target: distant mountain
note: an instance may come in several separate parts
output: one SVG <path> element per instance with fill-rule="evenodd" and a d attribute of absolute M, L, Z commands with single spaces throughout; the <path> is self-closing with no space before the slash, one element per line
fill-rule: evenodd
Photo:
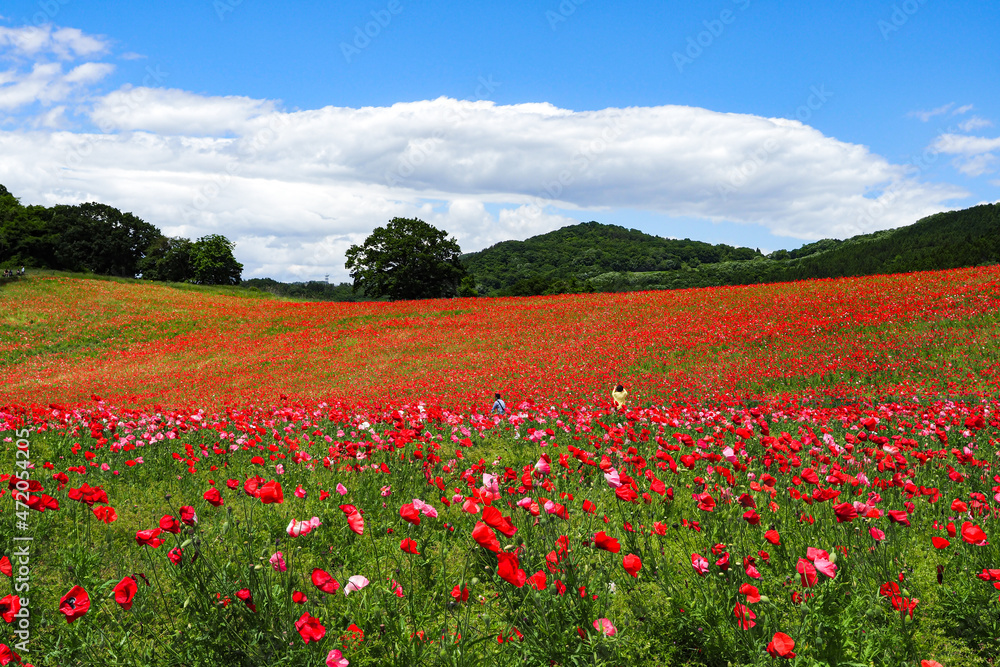
<path fill-rule="evenodd" d="M 621 291 L 749 284 L 822 278 L 946 269 L 1000 263 L 1000 204 L 987 204 L 964 210 L 936 214 L 905 227 L 840 240 L 824 239 L 791 251 L 779 250 L 765 257 L 757 250 L 685 240 L 665 239 L 617 226 L 592 222 L 579 224 L 521 241 L 508 241 L 462 257 L 483 295 L 521 295 L 592 291 Z"/>

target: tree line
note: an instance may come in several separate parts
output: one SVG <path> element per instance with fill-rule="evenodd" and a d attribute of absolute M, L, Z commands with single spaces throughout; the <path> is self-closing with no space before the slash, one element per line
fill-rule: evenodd
<path fill-rule="evenodd" d="M 184 238 L 164 236 L 158 228 L 131 213 L 123 212 L 109 205 L 93 202 L 76 205 L 24 206 L 4 186 L 0 184 L 0 268 L 27 267 L 176 282 L 187 282 L 209 285 L 235 285 L 240 283 L 243 266 L 233 256 L 234 244 L 222 235 L 208 235 L 193 241 Z"/>

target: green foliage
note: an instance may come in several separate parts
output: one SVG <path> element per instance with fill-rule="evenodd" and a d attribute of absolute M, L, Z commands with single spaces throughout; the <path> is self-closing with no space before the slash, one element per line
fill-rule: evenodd
<path fill-rule="evenodd" d="M 463 257 L 466 266 L 476 275 L 479 292 L 497 296 L 514 296 L 594 291 L 617 292 L 752 284 L 945 269 L 1000 263 L 1000 205 L 988 204 L 961 211 L 939 213 L 902 228 L 853 237 L 846 240 L 822 239 L 792 251 L 778 250 L 766 256 L 748 248 L 664 239 L 615 226 L 591 222 L 568 227 L 523 241 L 509 241 Z"/>
<path fill-rule="evenodd" d="M 252 278 L 242 282 L 242 286 L 252 289 L 256 289 L 278 296 L 303 300 L 345 302 L 373 301 L 374 299 L 367 297 L 363 289 L 354 290 L 351 283 L 332 284 L 324 281 L 314 281 L 285 283 L 269 278 Z"/>
<path fill-rule="evenodd" d="M 124 213 L 108 205 L 96 203 L 85 203 L 75 206 L 58 205 L 51 209 L 49 228 L 58 231 L 58 242 L 55 249 L 56 268 L 132 278 L 139 273 L 139 263 L 148 247 L 161 235 L 158 229 L 130 213 Z"/>
<path fill-rule="evenodd" d="M 193 275 L 191 262 L 193 245 L 190 240 L 177 237 L 170 238 L 161 236 L 152 243 L 146 251 L 146 255 L 139 264 L 140 271 L 144 279 L 171 282 L 185 282 L 191 279 Z"/>
<path fill-rule="evenodd" d="M 494 295 L 525 295 L 593 291 L 588 285 L 588 279 L 610 272 L 636 272 L 677 270 L 685 266 L 736 260 L 748 260 L 762 255 L 753 249 L 711 244 L 696 241 L 665 239 L 618 226 L 592 222 L 568 227 L 523 241 L 506 241 L 485 250 L 463 256 L 464 265 L 476 276 L 478 292 Z"/>
<path fill-rule="evenodd" d="M 181 238 L 165 238 L 158 228 L 131 213 L 124 213 L 109 205 L 91 202 L 78 205 L 59 205 L 49 208 L 38 206 L 23 206 L 4 186 L 0 185 L 0 266 L 5 268 L 23 265 L 33 268 L 131 278 L 141 274 L 145 279 L 173 282 L 195 282 L 205 285 L 239 285 L 242 266 L 233 256 L 233 243 L 222 235 L 208 235 L 194 242 Z"/>
<path fill-rule="evenodd" d="M 236 285 L 240 283 L 243 265 L 237 261 L 233 255 L 234 243 L 228 240 L 225 236 L 214 234 L 200 238 L 192 245 L 190 253 L 190 263 L 194 282 L 207 285 Z"/>
<path fill-rule="evenodd" d="M 447 233 L 417 219 L 394 218 L 384 227 L 376 228 L 361 246 L 353 245 L 348 249 L 346 266 L 354 282 L 354 288 L 363 288 L 366 294 L 376 297 L 386 296 L 393 300 L 435 298 L 456 296 L 467 271 L 459 260 L 460 249 L 456 241 L 447 237 Z"/>

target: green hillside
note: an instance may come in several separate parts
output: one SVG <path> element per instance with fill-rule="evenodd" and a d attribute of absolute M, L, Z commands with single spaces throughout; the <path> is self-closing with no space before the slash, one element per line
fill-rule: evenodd
<path fill-rule="evenodd" d="M 779 250 L 766 256 L 747 248 L 665 239 L 611 225 L 588 222 L 518 242 L 504 242 L 477 253 L 468 254 L 462 259 L 476 278 L 477 287 L 483 295 L 520 295 L 588 291 L 619 291 L 735 285 L 955 268 L 1000 263 L 1000 204 L 987 204 L 964 210 L 936 214 L 905 227 L 840 240 L 824 239 L 791 251 Z"/>
<path fill-rule="evenodd" d="M 468 269 L 475 277 L 479 294 L 498 294 L 521 295 L 542 293 L 546 291 L 584 291 L 590 279 L 611 272 L 652 272 L 678 270 L 689 266 L 763 258 L 758 250 L 711 244 L 697 241 L 665 239 L 635 230 L 591 221 L 567 227 L 522 241 L 506 241 L 479 252 L 464 255 L 462 259 Z"/>

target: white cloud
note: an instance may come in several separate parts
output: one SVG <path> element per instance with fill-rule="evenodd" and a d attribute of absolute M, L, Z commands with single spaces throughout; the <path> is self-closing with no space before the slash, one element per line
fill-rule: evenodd
<path fill-rule="evenodd" d="M 11 61 L 12 67 L 0 73 L 0 110 L 13 111 L 38 103 L 44 106 L 67 101 L 71 98 L 89 92 L 87 88 L 108 76 L 114 69 L 113 65 L 95 62 L 84 62 L 72 67 L 69 61 L 97 56 L 107 51 L 108 45 L 102 38 L 88 35 L 77 29 L 46 26 L 38 27 L 0 28 L 0 59 Z M 39 118 L 30 124 L 40 125 Z M 64 72 L 64 64 L 71 69 Z M 23 66 L 26 59 L 30 65 Z"/>
<path fill-rule="evenodd" d="M 984 153 L 975 156 L 964 158 L 957 158 L 953 161 L 953 165 L 962 173 L 971 177 L 976 177 L 988 173 L 992 173 L 996 170 L 993 168 L 996 163 L 996 156 L 991 153 Z"/>
<path fill-rule="evenodd" d="M 101 36 L 88 35 L 75 28 L 63 28 L 50 25 L 26 26 L 14 28 L 0 27 L 0 55 L 7 57 L 25 57 L 35 59 L 45 56 L 53 56 L 61 60 L 71 60 L 82 57 L 92 57 L 106 53 L 109 48 L 108 42 Z"/>
<path fill-rule="evenodd" d="M 194 237 L 221 232 L 237 242 L 237 256 L 246 266 L 244 275 L 309 280 L 331 273 L 331 280 L 346 280 L 343 251 L 394 216 L 419 217 L 453 234 L 466 252 L 504 240 L 524 238 L 577 222 L 567 214 L 614 223 L 614 209 L 640 209 L 671 216 L 759 225 L 773 233 L 805 239 L 840 237 L 905 225 L 948 206 L 944 203 L 967 193 L 953 186 L 920 182 L 865 147 L 836 140 L 800 122 L 678 106 L 649 107 L 575 112 L 548 104 L 496 105 L 490 102 L 463 102 L 448 98 L 359 109 L 334 107 L 294 112 L 283 112 L 276 102 L 239 97 L 206 97 L 179 90 L 125 88 L 96 100 L 90 120 L 111 134 L 30 130 L 0 132 L 0 181 L 25 202 L 46 204 L 98 200 L 135 213 L 172 235 Z"/>
<path fill-rule="evenodd" d="M 253 129 L 252 120 L 274 111 L 274 103 L 242 97 L 206 97 L 179 90 L 141 87 L 137 88 L 125 87 L 100 99 L 90 115 L 94 123 L 105 131 L 130 130 L 142 130 L 168 135 L 225 135 L 231 133 L 244 133 Z"/>
<path fill-rule="evenodd" d="M 970 156 L 984 153 L 995 150 L 1000 149 L 1000 137 L 996 138 L 979 137 L 951 134 L 941 134 L 932 145 L 932 149 L 941 153 L 966 155 Z"/>
<path fill-rule="evenodd" d="M 975 177 L 995 171 L 994 166 L 997 161 L 993 151 L 1000 150 L 1000 137 L 994 138 L 959 135 L 947 133 L 939 136 L 930 147 L 934 151 L 958 156 L 951 163 L 962 173 L 971 177 Z"/>
<path fill-rule="evenodd" d="M 23 73 L 12 70 L 0 73 L 0 109 L 15 110 L 36 103 L 47 105 L 66 100 L 81 89 L 104 78 L 114 70 L 114 65 L 99 63 L 85 63 L 74 68 L 68 72 L 63 72 L 61 63 L 36 63 L 30 72 Z"/>
<path fill-rule="evenodd" d="M 957 108 L 952 112 L 952 116 L 964 114 L 973 109 L 973 104 L 968 104 Z"/>
<path fill-rule="evenodd" d="M 978 116 L 974 116 L 959 124 L 959 129 L 966 132 L 970 132 L 979 129 L 993 126 L 993 122 Z"/>
<path fill-rule="evenodd" d="M 949 103 L 928 111 L 918 110 L 909 112 L 907 116 L 917 118 L 923 122 L 927 122 L 933 117 L 947 113 L 954 105 L 954 103 Z M 964 113 L 964 110 L 969 110 L 965 107 L 962 107 L 954 112 L 956 113 Z M 968 108 L 972 108 L 970 104 Z"/>
<path fill-rule="evenodd" d="M 148 56 L 134 52 L 124 52 L 119 57 L 125 60 L 135 60 L 146 59 Z"/>

